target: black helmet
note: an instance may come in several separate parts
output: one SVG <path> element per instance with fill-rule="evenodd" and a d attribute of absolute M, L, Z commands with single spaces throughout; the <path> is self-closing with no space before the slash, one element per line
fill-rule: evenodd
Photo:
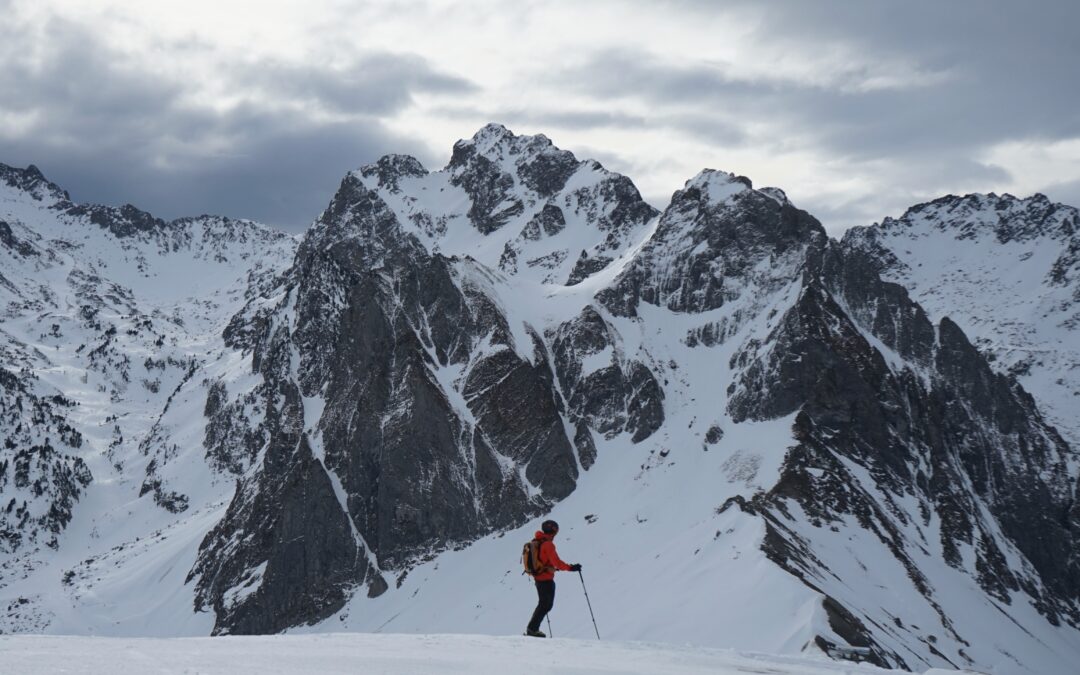
<path fill-rule="evenodd" d="M 559 530 L 559 526 L 557 522 L 553 520 L 547 520 L 542 523 L 541 527 L 541 531 L 547 534 L 555 535 Z"/>

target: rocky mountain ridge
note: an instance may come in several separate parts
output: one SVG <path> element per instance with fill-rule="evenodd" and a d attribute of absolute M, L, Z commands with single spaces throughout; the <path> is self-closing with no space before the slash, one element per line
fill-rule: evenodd
<path fill-rule="evenodd" d="M 158 421 L 179 389 L 190 382 L 237 304 L 276 274 L 290 258 L 295 239 L 254 222 L 207 216 L 164 222 L 129 205 L 121 208 L 74 204 L 67 193 L 49 181 L 34 167 L 20 170 L 0 164 L 0 351 L 4 383 L 0 405 L 6 471 L 0 472 L 0 551 L 0 588 L 17 588 L 60 547 L 64 529 L 83 514 L 93 520 L 109 521 L 108 511 L 127 512 L 118 504 L 83 505 L 99 484 L 131 483 L 118 498 L 121 504 L 144 495 L 150 504 L 180 513 L 186 508 L 186 497 L 164 491 L 145 455 L 154 443 L 172 449 L 176 444 Z M 37 627 L 43 618 L 27 602 L 15 604 L 31 612 L 15 612 Z"/>
<path fill-rule="evenodd" d="M 502 572 L 481 553 L 544 512 L 558 516 L 578 547 L 619 561 L 597 592 L 617 607 L 626 602 L 610 593 L 635 576 L 655 574 L 651 556 L 636 556 L 633 542 L 645 535 L 658 560 L 672 551 L 691 578 L 708 577 L 710 591 L 686 598 L 674 623 L 709 644 L 735 635 L 739 611 L 755 612 L 764 626 L 789 626 L 752 638 L 766 650 L 809 650 L 896 667 L 998 667 L 1029 673 L 1080 654 L 1080 571 L 1075 563 L 1077 455 L 1023 387 L 967 339 L 967 326 L 925 308 L 894 277 L 882 235 L 857 230 L 839 243 L 776 188 L 755 189 L 747 178 L 708 169 L 686 183 L 661 214 L 643 201 L 630 180 L 533 137 L 490 124 L 456 146 L 447 168 L 431 173 L 413 158 L 393 154 L 347 175 L 329 205 L 298 243 L 278 238 L 281 254 L 250 271 L 243 250 L 267 242 L 265 230 L 233 220 L 161 221 L 102 207 L 54 207 L 68 198 L 29 169 L 11 177 L 4 261 L 33 258 L 34 218 L 94 224 L 127 256 L 126 271 L 154 275 L 163 265 L 147 251 L 182 252 L 232 276 L 188 335 L 154 328 L 192 301 L 159 292 L 154 313 L 122 282 L 92 281 L 113 332 L 114 363 L 101 376 L 115 376 L 125 350 L 138 354 L 159 340 L 176 347 L 159 378 L 170 393 L 135 406 L 123 387 L 104 384 L 112 408 L 142 412 L 136 454 L 113 451 L 113 473 L 123 481 L 131 465 L 146 467 L 110 518 L 156 508 L 141 524 L 148 541 L 126 539 L 63 573 L 74 606 L 131 567 L 166 550 L 179 557 L 153 585 L 175 600 L 152 607 L 197 632 L 252 633 L 332 626 L 434 630 L 442 618 L 413 619 L 418 605 L 449 610 L 470 597 L 440 565 L 489 570 L 472 588 L 478 603 L 498 596 Z M 1074 221 L 1035 203 L 996 209 L 1002 246 L 1065 233 Z M 735 591 L 721 581 L 758 577 L 766 590 L 711 621 L 732 628 L 718 636 L 693 626 Z M 27 305 L 29 290 L 12 282 L 23 301 L 8 306 L 26 325 L 8 341 L 39 352 L 44 338 L 25 340 L 56 304 Z M 54 626 L 44 595 L 8 618 L 9 627 Z M 46 555 L 20 562 L 23 577 L 48 588 Z M 72 423 L 86 436 L 91 460 L 106 440 L 84 413 Z M 473 618 L 479 631 L 504 617 L 501 605 Z M 934 208 L 983 210 L 982 204 L 949 197 Z M 6 278 L 26 279 L 27 267 L 0 267 Z M 623 608 L 625 635 L 642 629 Z M 683 594 L 669 579 L 657 583 L 671 595 Z"/>
<path fill-rule="evenodd" d="M 1080 396 L 1080 280 L 1080 213 L 1075 207 L 1054 203 L 1039 193 L 1027 199 L 991 194 L 946 197 L 912 207 L 898 219 L 888 219 L 867 228 L 853 228 L 844 237 L 845 246 L 860 249 L 876 260 L 875 266 L 884 277 L 906 286 L 932 316 L 948 316 L 957 322 L 1000 371 L 1014 375 L 1037 397 L 1041 408 L 1075 448 L 1080 442 L 1080 427 L 1074 412 Z"/>

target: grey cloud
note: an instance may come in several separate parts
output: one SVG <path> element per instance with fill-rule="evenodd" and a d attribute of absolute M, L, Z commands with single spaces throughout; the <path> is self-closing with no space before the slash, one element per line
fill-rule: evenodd
<path fill-rule="evenodd" d="M 692 99 L 714 99 L 723 94 L 757 93 L 760 89 L 758 85 L 729 79 L 717 68 L 702 66 L 695 62 L 676 65 L 663 63 L 654 55 L 648 52 L 621 48 L 602 50 L 589 55 L 578 64 L 553 72 L 549 79 L 582 92 L 613 98 L 642 98 L 666 103 L 679 102 L 687 93 L 692 94 Z"/>
<path fill-rule="evenodd" d="M 1046 141 L 1080 136 L 1080 41 L 1075 38 L 1075 26 L 1080 24 L 1080 3 L 1059 0 L 1045 3 L 1015 3 L 967 0 L 901 3 L 800 2 L 793 0 L 771 3 L 739 1 L 723 5 L 759 19 L 756 40 L 796 54 L 843 45 L 856 61 L 845 68 L 845 73 L 872 73 L 878 64 L 890 61 L 908 63 L 916 73 L 946 74 L 901 86 L 873 88 L 736 79 L 731 68 L 717 68 L 693 58 L 665 60 L 655 55 L 627 49 L 594 52 L 575 65 L 566 66 L 552 74 L 552 85 L 568 87 L 615 108 L 633 99 L 653 107 L 652 118 L 666 118 L 684 134 L 716 146 L 750 145 L 766 154 L 806 148 L 823 157 L 874 173 L 879 183 L 896 184 L 896 192 L 929 197 L 951 190 L 984 190 L 1011 177 L 1002 168 L 983 165 L 979 160 L 993 145 L 1012 140 Z M 664 2 L 679 11 L 692 10 L 709 19 L 717 13 L 716 2 Z M 737 130 L 727 138 L 697 127 L 701 120 L 715 119 Z M 835 216 L 846 223 L 871 206 L 851 201 L 849 211 L 834 208 Z M 749 131 L 764 128 L 773 129 L 771 137 Z M 680 123 L 675 114 L 693 111 Z"/>
<path fill-rule="evenodd" d="M 71 24 L 54 20 L 40 35 L 22 34 L 18 26 L 0 30 L 4 67 L 0 72 L 0 106 L 5 112 L 30 113 L 50 118 L 78 115 L 83 122 L 74 139 L 65 134 L 51 136 L 50 142 L 61 143 L 71 140 L 82 142 L 98 140 L 114 126 L 112 121 L 121 114 L 137 133 L 164 107 L 172 106 L 181 91 L 180 87 L 155 77 L 153 73 L 128 69 L 114 63 L 107 52 L 94 47 L 92 37 Z M 45 45 L 39 55 L 32 47 L 34 42 Z"/>
<path fill-rule="evenodd" d="M 131 202 L 164 218 L 206 213 L 252 218 L 294 230 L 303 229 L 324 208 L 344 173 L 387 152 L 410 152 L 424 160 L 430 157 L 428 149 L 387 129 L 379 117 L 405 108 L 416 91 L 456 91 L 470 84 L 435 71 L 418 58 L 377 53 L 360 62 L 338 88 L 330 74 L 320 80 L 311 73 L 277 71 L 278 102 L 302 76 L 311 83 L 296 95 L 313 96 L 342 110 L 354 95 L 357 102 L 371 101 L 340 121 L 324 122 L 302 111 L 302 106 L 256 107 L 250 103 L 221 111 L 187 102 L 183 84 L 141 67 L 99 42 L 87 29 L 62 21 L 53 21 L 38 35 L 16 25 L 0 27 L 0 54 L 6 65 L 0 72 L 0 110 L 30 119 L 30 129 L 0 127 L 0 162 L 22 166 L 34 163 L 78 200 L 112 203 Z M 371 70 L 383 75 L 366 77 Z"/>
<path fill-rule="evenodd" d="M 695 121 L 706 117 L 710 111 L 721 112 L 730 120 L 770 120 L 817 139 L 821 144 L 845 153 L 864 156 L 878 155 L 884 150 L 918 150 L 945 145 L 965 145 L 1023 137 L 1069 137 L 1080 134 L 1080 87 L 1063 87 L 1063 83 L 1024 85 L 1029 89 L 1040 87 L 1042 92 L 1015 92 L 1008 82 L 987 82 L 985 76 L 954 79 L 910 89 L 880 89 L 861 92 L 771 82 L 735 80 L 718 69 L 694 63 L 672 64 L 645 53 L 616 50 L 597 53 L 580 65 L 562 70 L 556 78 L 579 92 L 612 100 L 637 99 L 675 108 L 694 107 L 698 112 L 679 126 L 693 133 Z M 655 115 L 663 120 L 662 110 Z"/>
<path fill-rule="evenodd" d="M 439 96 L 422 113 L 462 123 L 464 133 L 494 119 L 526 132 L 545 132 L 558 142 L 560 131 L 618 130 L 632 142 L 638 132 L 671 131 L 717 151 L 749 148 L 762 157 L 814 157 L 867 174 L 871 184 L 888 186 L 888 195 L 799 199 L 833 225 L 859 223 L 945 191 L 985 190 L 1010 179 L 1003 169 L 979 162 L 988 147 L 1009 140 L 1048 140 L 1080 136 L 1080 41 L 1074 37 L 1080 6 L 1073 0 L 1014 3 L 997 0 L 910 1 L 905 3 L 781 0 L 731 0 L 721 5 L 730 20 L 758 28 L 753 38 L 784 54 L 808 54 L 842 45 L 854 62 L 836 66 L 842 73 L 837 87 L 788 81 L 735 79 L 736 62 L 717 69 L 675 43 L 676 55 L 664 60 L 627 38 L 625 49 L 589 52 L 587 45 L 545 65 L 543 79 L 521 84 L 550 94 L 541 105 L 519 105 L 504 97 L 487 110 L 479 106 L 475 83 L 416 55 L 369 51 L 326 68 L 281 61 L 223 63 L 222 71 L 247 104 L 223 111 L 194 102 L 189 85 L 104 45 L 91 28 L 55 20 L 38 29 L 20 24 L 5 10 L 0 35 L 0 163 L 37 164 L 77 198 L 108 202 L 131 201 L 167 217 L 206 210 L 298 227 L 308 223 L 324 205 L 344 171 L 391 151 L 411 152 L 427 163 L 449 148 L 449 141 L 433 151 L 389 130 L 383 121 L 408 109 L 420 93 Z M 874 73 L 881 62 L 909 63 L 915 73 L 947 74 L 912 86 L 872 89 L 844 86 Z M 638 180 L 673 159 L 672 155 L 625 160 L 610 152 L 578 150 Z M 713 19 L 719 10 L 712 0 L 669 0 L 663 4 L 686 23 Z M 161 47 L 176 60 L 216 55 L 197 38 Z M 326 40 L 342 40 L 341 55 L 354 47 L 326 21 Z M 1071 176 L 1061 176 L 1060 194 L 1076 195 Z M 799 195 L 798 186 L 784 185 L 790 194 Z M 417 11 L 435 11 L 422 2 Z"/>
<path fill-rule="evenodd" d="M 718 6 L 742 11 L 744 17 L 756 19 L 759 26 L 756 38 L 794 47 L 810 45 L 825 48 L 838 44 L 849 46 L 868 63 L 888 57 L 918 63 L 922 70 L 958 72 L 969 75 L 979 74 L 1000 77 L 1002 82 L 1045 89 L 1075 81 L 1076 56 L 1080 56 L 1080 44 L 1075 38 L 1075 28 L 1080 17 L 1080 7 L 1072 0 L 1041 0 L 1037 2 L 1016 2 L 1009 0 L 908 0 L 904 2 L 851 2 L 847 0 L 819 0 L 811 4 L 800 0 L 774 0 L 765 4 L 757 0 L 728 0 L 721 6 L 711 0 L 659 0 L 656 4 L 697 12 L 697 17 L 715 16 Z"/>
<path fill-rule="evenodd" d="M 527 125 L 562 129 L 585 130 L 604 128 L 638 129 L 647 126 L 647 119 L 642 116 L 610 110 L 582 109 L 510 108 L 500 108 L 484 109 L 472 105 L 453 104 L 433 107 L 432 112 L 447 117 L 466 121 L 477 126 L 481 126 L 489 121 L 497 121 L 510 125 Z"/>
<path fill-rule="evenodd" d="M 984 190 L 1011 177 L 1004 169 L 979 163 L 978 158 L 994 144 L 1014 139 L 1065 138 L 1080 134 L 1073 124 L 1080 106 L 1080 88 L 1060 90 L 1060 82 L 1040 96 L 1013 98 L 1007 82 L 993 87 L 982 81 L 948 81 L 911 89 L 856 92 L 762 82 L 733 81 L 718 70 L 696 64 L 671 64 L 643 54 L 607 50 L 558 75 L 583 93 L 606 98 L 613 107 L 626 99 L 642 100 L 655 107 L 654 116 L 686 135 L 721 148 L 750 145 L 765 153 L 808 148 L 823 156 L 875 172 L 880 182 L 898 185 L 897 190 L 927 198 L 951 190 Z M 835 210 L 835 217 L 846 226 L 866 211 L 853 203 L 851 211 Z M 750 136 L 750 127 L 765 124 L 777 131 L 772 137 Z M 1045 101 L 1045 107 L 1034 111 L 1031 100 Z M 719 133 L 712 133 L 709 124 L 714 122 Z M 691 108 L 695 113 L 675 112 Z"/>
<path fill-rule="evenodd" d="M 276 62 L 259 62 L 242 69 L 242 74 L 252 81 L 261 84 L 270 94 L 289 96 L 312 100 L 333 111 L 355 114 L 387 115 L 401 110 L 412 102 L 413 93 L 417 91 L 447 94 L 468 94 L 478 89 L 470 80 L 435 70 L 425 59 L 415 55 L 405 54 L 375 53 L 364 55 L 346 67 L 317 67 Z"/>
<path fill-rule="evenodd" d="M 747 138 L 744 132 L 736 126 L 715 115 L 691 112 L 675 113 L 651 112 L 647 114 L 624 113 L 615 110 L 585 109 L 503 108 L 486 111 L 479 108 L 459 105 L 438 107 L 435 111 L 446 116 L 473 121 L 477 126 L 495 120 L 511 125 L 526 125 L 539 129 L 548 134 L 553 130 L 589 130 L 605 128 L 636 131 L 646 129 L 670 129 L 688 133 L 695 137 L 730 145 L 737 145 L 745 142 Z"/>
<path fill-rule="evenodd" d="M 1061 182 L 1046 186 L 1042 190 L 1051 200 L 1075 206 L 1080 206 L 1080 179 L 1069 181 Z"/>
<path fill-rule="evenodd" d="M 749 135 L 735 123 L 728 120 L 712 111 L 706 109 L 700 112 L 692 113 L 676 113 L 668 115 L 658 114 L 654 116 L 657 124 L 663 127 L 670 128 L 697 139 L 731 148 L 746 145 L 750 140 Z"/>
<path fill-rule="evenodd" d="M 644 128 L 647 123 L 646 117 L 614 111 L 594 110 L 539 110 L 515 109 L 501 111 L 495 114 L 498 119 L 505 119 L 513 123 L 522 123 L 576 130 L 608 127 L 625 128 Z"/>
<path fill-rule="evenodd" d="M 255 219 L 293 231 L 303 230 L 326 205 L 345 172 L 391 151 L 410 151 L 423 158 L 425 150 L 373 123 L 359 127 L 349 124 L 309 124 L 302 116 L 277 114 L 255 117 L 235 112 L 209 121 L 216 133 L 246 135 L 248 141 L 232 140 L 244 150 L 227 153 L 189 156 L 161 167 L 141 144 L 91 148 L 43 146 L 30 139 L 6 140 L 0 144 L 5 162 L 20 165 L 36 163 L 50 179 L 69 190 L 75 200 L 116 204 L 131 202 L 164 218 L 210 213 Z M 255 128 L 240 132 L 235 128 L 246 124 Z M 173 116 L 164 123 L 177 121 Z"/>

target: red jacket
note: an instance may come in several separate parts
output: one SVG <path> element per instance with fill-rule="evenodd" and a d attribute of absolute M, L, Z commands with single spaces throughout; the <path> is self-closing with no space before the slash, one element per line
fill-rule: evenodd
<path fill-rule="evenodd" d="M 541 542 L 539 549 L 538 556 L 542 571 L 534 576 L 535 581 L 546 581 L 554 579 L 555 570 L 570 571 L 571 566 L 559 558 L 553 540 L 553 536 L 537 530 L 535 538 Z"/>

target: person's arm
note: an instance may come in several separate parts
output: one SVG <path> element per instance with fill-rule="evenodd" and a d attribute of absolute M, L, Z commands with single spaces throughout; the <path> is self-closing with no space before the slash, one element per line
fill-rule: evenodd
<path fill-rule="evenodd" d="M 541 561 L 546 565 L 562 571 L 571 571 L 571 565 L 560 559 L 557 553 L 556 548 L 553 542 L 548 541 L 543 543 L 541 550 Z"/>

